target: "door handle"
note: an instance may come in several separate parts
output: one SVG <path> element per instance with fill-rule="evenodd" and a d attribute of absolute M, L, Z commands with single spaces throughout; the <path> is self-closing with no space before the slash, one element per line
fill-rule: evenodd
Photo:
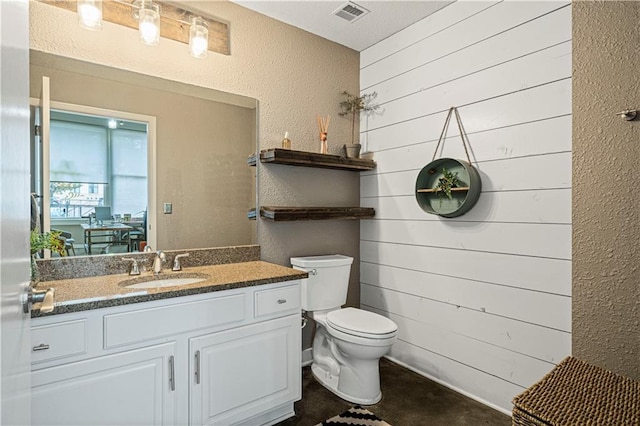
<path fill-rule="evenodd" d="M 55 288 L 50 288 L 46 290 L 34 290 L 33 288 L 29 287 L 28 293 L 25 298 L 23 302 L 23 313 L 29 313 L 31 308 L 32 304 L 37 303 L 41 303 L 40 312 L 44 313 L 53 312 L 55 305 L 54 306 Z"/>

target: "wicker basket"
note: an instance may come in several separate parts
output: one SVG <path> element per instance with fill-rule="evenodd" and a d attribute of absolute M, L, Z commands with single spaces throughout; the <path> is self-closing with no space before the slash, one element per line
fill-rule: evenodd
<path fill-rule="evenodd" d="M 621 426 L 640 426 L 640 382 L 615 374 L 572 357 L 568 357 L 559 364 L 538 382 L 513 399 L 512 425 L 527 426 L 549 425 L 556 426 L 602 425 Z"/>

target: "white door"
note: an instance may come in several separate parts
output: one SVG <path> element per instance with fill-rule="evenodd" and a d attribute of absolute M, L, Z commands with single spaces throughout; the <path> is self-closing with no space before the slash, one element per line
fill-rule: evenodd
<path fill-rule="evenodd" d="M 0 303 L 0 425 L 30 425 L 30 354 L 29 315 L 23 312 L 22 303 L 29 285 L 29 120 L 28 87 L 29 64 L 28 49 L 29 39 L 28 0 L 0 1 Z"/>
<path fill-rule="evenodd" d="M 191 370 L 190 374 L 191 392 L 190 425 L 224 425 L 235 424 L 285 403 L 299 400 L 301 392 L 300 377 L 301 372 L 300 359 L 301 332 L 298 314 L 269 321 L 190 339 Z"/>
<path fill-rule="evenodd" d="M 162 426 L 175 425 L 176 387 L 174 361 L 176 346 L 174 342 L 164 344 L 37 370 L 32 373 L 32 397 L 33 405 L 32 422 L 33 426 L 46 425 L 77 426 L 102 425 L 121 425 Z"/>

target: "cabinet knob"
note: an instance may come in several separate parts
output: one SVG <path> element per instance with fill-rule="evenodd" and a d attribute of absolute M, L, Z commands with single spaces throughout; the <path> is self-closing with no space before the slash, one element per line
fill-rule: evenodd
<path fill-rule="evenodd" d="M 283 304 L 287 302 L 287 300 L 285 299 L 278 299 L 277 302 L 279 304 Z"/>

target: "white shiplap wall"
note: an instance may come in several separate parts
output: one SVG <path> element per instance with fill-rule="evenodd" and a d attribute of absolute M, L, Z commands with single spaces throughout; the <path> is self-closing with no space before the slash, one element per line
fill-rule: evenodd
<path fill-rule="evenodd" d="M 366 149 L 374 152 L 378 166 L 374 171 L 361 174 L 361 206 L 376 208 L 376 219 L 361 221 L 361 307 L 386 315 L 399 325 L 398 339 L 390 353 L 390 358 L 505 412 L 511 412 L 511 399 L 543 376 L 571 351 L 571 8 L 569 2 L 456 2 L 361 53 L 361 93 L 377 92 L 378 113 L 361 120 L 361 141 Z M 482 176 L 482 194 L 476 206 L 466 215 L 450 220 L 423 213 L 414 197 L 415 180 L 421 168 L 431 160 L 449 106 L 458 106 L 472 149 L 472 160 Z M 451 126 L 441 157 L 466 158 L 455 125 Z"/>

